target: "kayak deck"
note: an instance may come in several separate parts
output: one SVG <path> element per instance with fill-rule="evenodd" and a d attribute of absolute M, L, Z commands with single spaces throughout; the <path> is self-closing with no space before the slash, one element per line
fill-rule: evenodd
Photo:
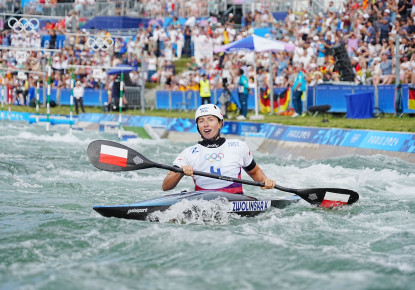
<path fill-rule="evenodd" d="M 294 196 L 281 199 L 267 200 L 262 200 L 249 196 L 238 194 L 233 194 L 224 192 L 212 191 L 197 191 L 193 192 L 183 192 L 164 196 L 129 204 L 110 206 L 94 206 L 93 209 L 104 217 L 112 217 L 128 219 L 146 220 L 149 215 L 155 212 L 159 211 L 163 212 L 175 204 L 183 200 L 208 200 L 206 201 L 220 200 L 227 201 L 226 209 L 230 213 L 235 213 L 244 216 L 254 216 L 268 210 L 273 207 L 279 208 L 283 208 L 300 200 L 299 196 Z"/>

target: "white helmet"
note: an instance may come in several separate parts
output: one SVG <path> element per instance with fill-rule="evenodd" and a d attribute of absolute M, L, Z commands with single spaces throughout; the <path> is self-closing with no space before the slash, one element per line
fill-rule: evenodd
<path fill-rule="evenodd" d="M 220 109 L 216 105 L 212 104 L 206 104 L 204 105 L 198 106 L 200 107 L 196 110 L 195 117 L 196 122 L 198 118 L 202 116 L 212 115 L 217 117 L 219 120 L 223 121 L 223 115 Z"/>

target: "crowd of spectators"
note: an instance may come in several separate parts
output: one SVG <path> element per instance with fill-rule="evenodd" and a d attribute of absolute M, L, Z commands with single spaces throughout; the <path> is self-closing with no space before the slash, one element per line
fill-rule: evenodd
<path fill-rule="evenodd" d="M 238 80 L 238 72 L 242 67 L 252 86 L 256 75 L 259 87 L 267 86 L 270 75 L 270 64 L 274 65 L 270 76 L 274 86 L 281 87 L 292 86 L 296 76 L 296 64 L 302 64 L 310 86 L 325 82 L 342 80 L 333 55 L 333 47 L 344 44 L 354 72 L 356 84 L 391 84 L 395 82 L 396 69 L 399 68 L 399 77 L 401 83 L 415 83 L 415 4 L 414 0 L 400 0 L 364 1 L 360 3 L 355 0 L 347 0 L 338 8 L 331 1 L 326 10 L 312 17 L 306 13 L 295 13 L 291 10 L 283 21 L 276 21 L 268 10 L 250 12 L 245 15 L 242 26 L 236 24 L 232 14 L 228 15 L 226 21 L 220 22 L 212 18 L 197 23 L 191 16 L 183 26 L 175 16 L 170 26 L 165 29 L 156 25 L 138 28 L 135 37 L 120 37 L 114 36 L 105 31 L 98 30 L 93 33 L 95 37 L 112 37 L 114 41 L 113 49 L 105 51 L 95 51 L 87 45 L 88 33 L 76 27 L 76 33 L 70 33 L 64 22 L 46 27 L 46 33 L 51 35 L 48 47 L 56 48 L 56 34 L 66 34 L 65 47 L 52 55 L 53 82 L 52 87 L 69 88 L 71 72 L 88 88 L 111 87 L 112 78 L 105 78 L 105 70 L 90 67 L 99 66 L 113 67 L 120 63 L 129 64 L 137 70 L 130 73 L 131 85 L 142 85 L 142 80 L 159 83 L 163 89 L 174 90 L 197 90 L 200 77 L 206 73 L 212 88 L 222 88 L 225 83 L 235 87 Z M 265 37 L 284 41 L 295 45 L 295 50 L 276 53 L 259 53 L 256 57 L 258 71 L 254 71 L 254 57 L 251 53 L 213 54 L 214 47 L 250 36 L 257 27 L 270 27 L 269 33 Z M 0 60 L 0 70 L 16 68 L 38 72 L 42 71 L 47 63 L 48 54 L 34 51 L 22 56 L 18 52 L 2 50 Z M 26 34 L 5 30 L 0 37 L 3 46 L 40 47 L 40 38 L 36 33 Z M 184 57 L 189 60 L 184 71 L 179 74 L 174 62 Z M 4 76 L 3 83 L 13 83 L 18 76 L 10 73 Z M 29 74 L 29 84 L 35 83 L 35 74 Z M 395 38 L 400 35 L 400 46 L 395 48 Z M 139 74 L 143 59 L 146 74 Z M 71 70 L 72 65 L 80 66 Z M 395 58 L 398 51 L 400 58 Z"/>
<path fill-rule="evenodd" d="M 291 86 L 296 74 L 296 64 L 302 63 L 310 85 L 326 82 L 343 80 L 340 69 L 336 64 L 333 47 L 345 46 L 355 78 L 351 80 L 358 84 L 391 84 L 395 82 L 396 69 L 399 69 L 399 82 L 404 83 L 415 83 L 415 4 L 408 0 L 401 0 L 397 2 L 393 0 L 359 3 L 354 0 L 347 0 L 338 8 L 331 1 L 326 10 L 312 18 L 306 13 L 295 13 L 289 11 L 285 21 L 276 21 L 268 10 L 249 12 L 243 21 L 244 27 L 237 27 L 231 13 L 225 23 L 208 22 L 203 25 L 198 25 L 182 27 L 174 23 L 167 31 L 156 28 L 153 32 L 158 46 L 149 48 L 152 63 L 148 78 L 160 83 L 166 89 L 178 90 L 195 89 L 201 77 L 205 72 L 209 77 L 211 88 L 222 88 L 224 82 L 236 86 L 238 69 L 243 68 L 251 83 L 254 84 L 253 55 L 248 53 L 218 54 L 210 54 L 206 57 L 199 57 L 195 46 L 198 42 L 202 43 L 203 51 L 211 51 L 214 47 L 246 37 L 253 33 L 256 27 L 271 27 L 270 32 L 265 37 L 284 41 L 294 44 L 296 48 L 292 51 L 286 51 L 271 54 L 272 61 L 269 60 L 269 53 L 256 54 L 258 83 L 267 85 L 269 77 L 269 64 L 273 64 L 272 78 L 273 86 Z M 188 50 L 193 51 L 191 61 L 187 64 L 188 70 L 179 76 L 175 75 L 172 68 L 171 60 L 181 56 L 182 46 L 188 57 Z M 395 48 L 396 35 L 400 36 L 399 48 Z M 177 53 L 177 46 L 179 40 L 181 44 Z M 398 50 L 399 57 L 395 58 Z M 186 39 L 191 41 L 186 44 Z"/>
<path fill-rule="evenodd" d="M 169 17 L 169 16 L 188 17 L 192 16 L 199 17 L 208 15 L 209 7 L 209 2 L 202 0 L 30 0 L 25 8 L 25 14 L 35 15 L 37 14 L 44 15 L 42 14 L 52 15 L 52 12 L 61 12 L 62 9 L 83 17 L 88 16 L 92 16 L 96 9 L 98 4 L 102 4 L 101 7 L 108 7 L 108 4 L 112 4 L 115 9 L 107 9 L 105 15 L 113 15 L 117 16 L 130 15 L 138 16 L 146 18 Z M 66 6 L 60 8 L 58 4 L 66 3 Z M 0 9 L 2 1 L 14 1 L 12 0 L 0 0 Z"/>

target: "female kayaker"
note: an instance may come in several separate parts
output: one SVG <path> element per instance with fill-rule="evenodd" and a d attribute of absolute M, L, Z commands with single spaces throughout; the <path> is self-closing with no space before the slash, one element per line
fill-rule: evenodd
<path fill-rule="evenodd" d="M 264 182 L 264 189 L 272 189 L 275 185 L 275 181 L 266 177 L 264 173 L 254 160 L 252 155 L 246 143 L 237 139 L 231 139 L 227 140 L 219 135 L 224 123 L 221 111 L 215 104 L 206 104 L 200 106 L 197 110 L 195 116 L 198 131 L 202 137 L 202 141 L 185 149 L 174 161 L 174 166 L 182 168 L 184 173 L 169 172 L 163 182 L 162 187 L 164 191 L 174 189 L 184 175 L 191 176 L 195 184 L 195 190 L 215 190 L 239 194 L 243 194 L 242 184 L 229 181 L 219 180 L 192 174 L 194 170 L 236 178 L 241 178 L 242 168 L 254 181 Z"/>

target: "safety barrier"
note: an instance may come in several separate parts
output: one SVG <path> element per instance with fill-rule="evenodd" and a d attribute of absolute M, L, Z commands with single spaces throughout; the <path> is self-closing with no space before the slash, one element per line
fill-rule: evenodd
<path fill-rule="evenodd" d="M 85 89 L 83 100 L 85 106 L 102 106 L 106 102 L 108 102 L 108 93 L 106 90 L 90 89 Z M 70 101 L 71 89 L 51 89 L 50 94 L 50 101 L 54 102 L 58 105 L 70 105 Z M 27 101 L 28 105 L 32 99 L 36 98 L 36 92 L 35 88 L 31 87 L 28 92 Z M 42 87 L 39 91 L 39 102 L 42 103 L 46 102 L 46 98 L 47 96 Z"/>
<path fill-rule="evenodd" d="M 181 110 L 194 110 L 201 105 L 201 100 L 199 91 L 157 91 L 155 105 L 156 109 Z M 221 94 L 223 93 L 223 89 L 216 89 L 211 91 L 211 103 L 217 103 L 219 99 Z M 237 104 L 238 108 L 240 104 L 237 90 L 232 88 L 231 93 L 231 101 Z M 255 109 L 255 102 L 253 92 L 248 97 L 248 109 Z M 273 90 L 275 95 L 279 94 L 285 90 L 285 88 L 277 88 Z"/>
<path fill-rule="evenodd" d="M 337 113 L 347 113 L 346 97 L 345 96 L 349 94 L 373 93 L 374 97 L 374 107 L 379 109 L 386 113 L 395 113 L 395 99 L 396 89 L 395 85 L 380 85 L 376 88 L 370 85 L 339 85 L 321 84 L 314 87 L 308 87 L 308 106 L 314 105 L 315 106 L 330 104 L 332 109 L 328 112 Z M 402 85 L 402 105 L 403 113 L 415 113 L 415 110 L 408 109 L 408 100 L 409 88 L 407 84 Z"/>
<path fill-rule="evenodd" d="M 133 109 L 137 109 L 141 108 L 141 103 L 140 92 L 141 88 L 139 87 L 126 87 L 125 93 L 126 101 L 127 99 L 128 108 Z"/>
<path fill-rule="evenodd" d="M 322 84 L 312 87 L 308 87 L 307 96 L 306 107 L 325 105 L 331 105 L 330 113 L 347 113 L 346 95 L 350 94 L 367 93 L 373 93 L 374 97 L 374 104 L 375 110 L 379 109 L 386 113 L 395 113 L 395 93 L 396 89 L 394 85 L 379 85 L 376 92 L 375 86 L 363 85 L 344 85 Z M 155 109 L 181 110 L 195 110 L 201 103 L 200 95 L 198 91 L 156 91 Z M 402 85 L 402 97 L 403 113 L 415 113 L 415 110 L 408 109 L 408 98 L 409 90 L 408 85 Z M 211 102 L 216 103 L 224 89 L 211 90 Z M 248 95 L 248 109 L 253 110 L 255 106 L 254 94 Z M 236 89 L 233 88 L 231 98 L 239 107 L 239 98 Z M 286 89 L 284 88 L 274 88 L 274 96 L 278 95 Z"/>
<path fill-rule="evenodd" d="M 108 102 L 108 91 L 103 89 L 85 89 L 83 100 L 85 106 L 102 106 Z M 129 108 L 136 109 L 141 108 L 140 87 L 131 87 L 129 86 L 125 88 L 124 96 L 126 97 Z M 51 89 L 50 97 L 50 101 L 54 101 L 58 105 L 70 105 L 70 101 L 71 89 Z M 35 88 L 31 87 L 28 94 L 28 105 L 32 99 L 36 97 L 36 92 Z M 39 89 L 39 99 L 40 103 L 45 103 L 44 96 L 45 98 L 43 89 Z"/>
<path fill-rule="evenodd" d="M 330 85 L 323 84 L 313 87 L 308 87 L 307 96 L 306 107 L 314 106 L 331 105 L 330 113 L 347 113 L 346 95 L 351 94 L 370 93 L 374 93 L 374 104 L 375 110 L 380 110 L 386 113 L 395 113 L 395 93 L 396 89 L 394 85 L 379 85 L 376 91 L 374 86 L 361 85 L 357 86 L 349 85 Z M 156 91 L 155 108 L 165 110 L 195 110 L 201 103 L 200 95 L 198 91 Z M 84 102 L 84 106 L 101 106 L 108 101 L 108 92 L 105 90 L 89 89 L 85 89 Z M 52 100 L 58 105 L 70 105 L 70 89 L 51 89 L 51 93 L 50 100 Z M 139 88 L 130 87 L 126 87 L 125 96 L 130 107 L 137 108 L 141 108 Z M 402 112 L 415 114 L 415 110 L 408 109 L 408 99 L 409 89 L 408 85 L 402 85 Z M 216 104 L 224 89 L 216 89 L 211 91 L 211 102 Z M 248 95 L 248 109 L 253 110 L 255 106 L 254 94 Z M 235 88 L 231 92 L 231 100 L 239 106 L 239 97 Z M 29 92 L 28 101 L 35 97 L 35 89 L 30 87 Z M 285 90 L 285 88 L 274 88 L 274 96 L 276 96 Z M 39 89 L 40 102 L 44 104 L 43 97 L 43 89 Z"/>

